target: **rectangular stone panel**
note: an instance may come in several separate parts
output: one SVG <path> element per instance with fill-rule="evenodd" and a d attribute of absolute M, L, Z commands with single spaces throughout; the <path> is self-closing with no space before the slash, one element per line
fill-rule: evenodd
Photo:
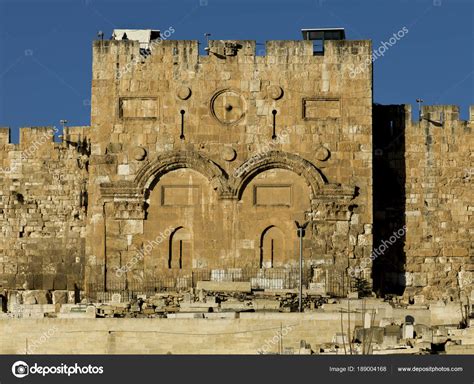
<path fill-rule="evenodd" d="M 303 98 L 303 118 L 306 120 L 317 120 L 336 119 L 341 117 L 341 109 L 340 100 L 337 98 Z"/>
<path fill-rule="evenodd" d="M 164 206 L 190 206 L 199 204 L 200 198 L 200 187 L 197 185 L 170 185 L 166 186 L 162 186 L 161 191 L 161 204 Z"/>
<path fill-rule="evenodd" d="M 292 200 L 292 190 L 291 185 L 255 185 L 254 188 L 254 205 L 259 206 L 291 206 Z"/>
<path fill-rule="evenodd" d="M 157 98 L 143 97 L 124 97 L 119 99 L 119 112 L 120 118 L 127 119 L 154 119 L 158 117 L 158 103 Z"/>

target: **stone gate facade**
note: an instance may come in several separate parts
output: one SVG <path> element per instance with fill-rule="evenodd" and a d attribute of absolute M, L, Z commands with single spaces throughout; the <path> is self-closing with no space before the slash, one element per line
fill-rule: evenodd
<path fill-rule="evenodd" d="M 374 163 L 373 133 L 372 74 L 371 65 L 354 75 L 351 69 L 371 59 L 371 41 L 325 40 L 323 54 L 315 54 L 312 41 L 267 41 L 265 56 L 256 55 L 256 41 L 209 41 L 207 55 L 200 55 L 198 41 L 155 40 L 145 47 L 137 40 L 94 41 L 90 127 L 65 127 L 61 142 L 53 142 L 54 127 L 22 128 L 19 144 L 10 144 L 8 128 L 0 131 L 2 173 L 1 206 L 2 235 L 0 246 L 0 286 L 7 288 L 48 289 L 86 289 L 87 283 L 100 282 L 104 288 L 116 281 L 149 281 L 168 274 L 184 275 L 192 270 L 287 269 L 298 267 L 299 242 L 294 221 L 309 222 L 303 244 L 304 266 L 328 270 L 356 271 L 359 275 L 385 286 L 383 256 L 378 259 L 377 277 L 372 275 L 374 225 L 373 208 Z M 455 285 L 460 271 L 469 272 L 472 265 L 472 193 L 464 183 L 460 187 L 466 197 L 458 202 L 464 242 L 456 247 L 457 256 L 446 254 L 446 263 L 454 267 L 442 282 L 439 296 Z M 400 256 L 403 267 L 388 271 L 394 280 L 413 288 L 412 294 L 424 288 L 413 283 L 417 272 L 427 288 L 440 282 Z M 391 249 L 409 257 L 419 253 L 409 242 L 417 243 L 417 231 L 408 230 L 401 243 Z M 455 121 L 453 114 L 452 125 L 461 124 L 464 136 L 462 148 L 472 148 L 472 123 Z M 426 175 L 435 189 L 438 174 Z M 406 219 L 428 213 L 412 210 Z M 404 202 L 414 197 L 403 194 L 396 198 Z M 464 166 L 472 169 L 472 154 Z M 415 159 L 409 166 L 415 170 L 419 165 Z M 450 257 L 460 257 L 451 263 Z"/>

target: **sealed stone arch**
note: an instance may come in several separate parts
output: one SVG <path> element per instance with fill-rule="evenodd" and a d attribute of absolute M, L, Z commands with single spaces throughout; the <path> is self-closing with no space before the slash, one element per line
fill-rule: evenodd
<path fill-rule="evenodd" d="M 260 251 L 259 260 L 259 268 L 271 268 L 283 266 L 284 260 L 285 237 L 283 232 L 278 226 L 274 225 L 270 225 L 263 230 L 260 236 L 259 253 Z"/>
<path fill-rule="evenodd" d="M 312 198 L 318 194 L 321 188 L 327 184 L 327 180 L 321 171 L 310 162 L 303 158 L 297 155 L 281 151 L 270 151 L 263 153 L 257 153 L 242 164 L 235 170 L 232 191 L 236 198 L 240 198 L 247 184 L 258 174 L 267 170 L 276 168 L 289 170 L 303 177 L 311 188 Z"/>
<path fill-rule="evenodd" d="M 189 229 L 182 226 L 179 226 L 172 231 L 169 237 L 168 252 L 168 269 L 191 269 L 192 267 L 193 248 L 192 245 L 192 234 Z"/>
<path fill-rule="evenodd" d="M 220 198 L 224 198 L 228 196 L 230 191 L 228 180 L 228 176 L 223 169 L 211 160 L 197 152 L 191 151 L 172 151 L 160 155 L 155 159 L 144 164 L 137 174 L 134 181 L 137 187 L 141 189 L 146 197 L 147 193 L 159 179 L 163 175 L 174 170 L 185 168 L 190 168 L 204 175 L 210 182 L 213 188 L 218 194 Z"/>

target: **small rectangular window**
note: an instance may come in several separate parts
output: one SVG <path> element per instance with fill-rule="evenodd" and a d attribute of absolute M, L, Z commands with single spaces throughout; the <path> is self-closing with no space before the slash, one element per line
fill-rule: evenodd
<path fill-rule="evenodd" d="M 324 55 L 324 40 L 322 39 L 320 40 L 314 40 L 313 43 L 313 55 Z"/>

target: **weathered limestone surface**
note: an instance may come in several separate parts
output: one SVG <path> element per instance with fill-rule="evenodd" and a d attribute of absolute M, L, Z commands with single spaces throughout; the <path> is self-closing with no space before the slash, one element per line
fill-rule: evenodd
<path fill-rule="evenodd" d="M 405 235 L 376 262 L 375 269 L 386 284 L 398 284 L 406 288 L 404 293 L 415 298 L 422 293 L 426 299 L 447 298 L 465 300 L 472 288 L 474 265 L 474 157 L 473 106 L 469 121 L 460 120 L 458 106 L 423 106 L 421 120 L 413 123 L 411 107 L 407 105 L 392 106 L 376 106 L 374 116 L 374 140 L 375 146 L 374 175 L 387 175 L 375 181 L 375 228 L 385 228 L 383 233 L 378 232 L 374 248 L 383 240 L 388 240 L 392 232 L 406 226 Z M 384 183 L 387 189 L 376 189 Z"/>
<path fill-rule="evenodd" d="M 88 146 L 87 141 L 88 127 L 69 127 L 62 142 L 53 142 L 54 127 L 50 127 L 21 128 L 19 144 L 9 144 L 9 130 L 4 128 L 0 130 L 0 219 L 1 226 L 0 243 L 0 286 L 10 288 L 39 289 L 66 289 L 73 290 L 81 287 L 84 279 L 85 241 L 85 220 L 87 212 L 87 192 L 88 174 L 87 170 Z"/>
<path fill-rule="evenodd" d="M 352 80 L 349 68 L 371 54 L 370 41 L 327 41 L 324 56 L 314 56 L 310 41 L 268 41 L 265 56 L 255 56 L 255 41 L 210 41 L 210 56 L 199 56 L 197 41 L 162 41 L 145 57 L 130 65 L 131 60 L 140 55 L 138 41 L 99 41 L 94 43 L 92 98 L 92 147 L 89 190 L 91 205 L 87 224 L 86 275 L 89 282 L 105 281 L 111 284 L 119 277 L 128 281 L 156 279 L 163 275 L 198 268 L 297 267 L 298 243 L 294 222 L 313 218 L 304 241 L 306 267 L 317 264 L 344 270 L 360 258 L 369 256 L 372 242 L 371 167 L 372 157 L 371 134 L 371 68 Z M 369 264 L 365 270 L 370 279 Z"/>
<path fill-rule="evenodd" d="M 0 354 L 25 354 L 25 346 L 29 346 L 28 353 L 47 354 L 164 354 L 236 354 L 281 353 L 281 347 L 297 349 L 303 339 L 315 353 L 327 348 L 324 344 L 338 344 L 342 354 L 342 330 L 348 330 L 349 322 L 346 314 L 342 319 L 342 329 L 340 311 L 321 311 L 305 313 L 250 312 L 237 314 L 232 312 L 224 313 L 183 313 L 161 318 L 140 319 L 116 318 L 94 319 L 86 312 L 79 313 L 61 313 L 59 318 L 41 319 L 32 317 L 25 319 L 0 319 Z M 468 354 L 472 350 L 474 338 L 473 328 L 456 329 L 458 318 L 452 310 L 449 321 L 444 326 L 444 319 L 439 319 L 434 315 L 424 318 L 409 310 L 416 317 L 414 325 L 404 323 L 405 313 L 395 313 L 385 320 L 378 312 L 371 329 L 374 333 L 373 343 L 378 344 L 377 348 L 404 344 L 401 339 L 413 339 L 415 330 L 418 346 L 428 341 L 428 349 L 433 343 L 444 343 L 448 340 L 456 340 Z M 360 313 L 352 313 L 349 320 L 355 336 L 363 324 Z M 453 304 L 443 309 L 449 314 Z M 418 350 L 409 348 L 406 353 L 414 353 Z M 385 349 L 378 353 L 391 353 Z M 398 348 L 394 353 L 404 353 Z M 453 351 L 447 349 L 447 353 L 457 353 Z"/>
<path fill-rule="evenodd" d="M 333 334 L 340 331 L 340 314 L 310 315 L 286 314 L 273 319 L 261 316 L 242 319 L 199 319 L 192 316 L 188 318 L 154 319 L 42 319 L 0 320 L 0 336 L 1 354 L 25 354 L 25 345 L 35 346 L 34 353 L 43 354 L 55 353 L 88 354 L 165 354 L 170 352 L 174 354 L 257 354 L 263 349 L 267 352 L 277 352 L 280 344 L 271 340 L 284 328 L 283 344 L 288 347 L 297 348 L 301 340 L 305 340 L 315 347 L 331 338 Z M 357 319 L 355 315 L 351 318 L 352 324 L 357 324 Z M 308 332 L 308 329 L 318 329 L 320 332 Z M 13 338 L 9 335 L 13 331 L 17 335 Z"/>
<path fill-rule="evenodd" d="M 0 129 L 0 219 L 2 226 L 0 241 L 0 287 L 21 289 L 82 290 L 143 285 L 166 276 L 175 280 L 174 288 L 186 288 L 195 271 L 208 270 L 212 281 L 239 279 L 247 268 L 276 270 L 271 283 L 278 283 L 277 269 L 297 268 L 299 244 L 294 222 L 310 220 L 303 243 L 305 268 L 318 266 L 318 276 L 313 276 L 313 285 L 324 293 L 327 271 L 344 271 L 355 267 L 383 293 L 406 285 L 409 297 L 423 292 L 427 298 L 454 297 L 472 286 L 473 250 L 473 145 L 472 122 L 460 122 L 456 106 L 425 107 L 421 123 L 412 124 L 408 108 L 391 105 L 382 120 L 372 119 L 372 67 L 351 77 L 351 69 L 371 57 L 371 41 L 326 41 L 324 55 L 313 55 L 312 41 L 268 41 L 265 56 L 255 56 L 255 41 L 209 41 L 210 55 L 199 56 L 197 41 L 160 41 L 144 56 L 137 41 L 94 41 L 93 60 L 91 127 L 68 127 L 61 142 L 52 142 L 53 128 L 22 128 L 20 144 L 10 144 L 8 129 Z M 376 260 L 372 274 L 372 250 L 406 224 L 406 231 L 399 242 Z M 266 276 L 256 275 L 252 283 L 275 289 L 288 288 L 278 284 L 270 286 Z M 378 151 L 379 133 L 386 138 L 381 155 Z M 393 172 L 394 177 L 378 178 L 386 170 Z M 385 164 L 380 174 L 377 155 Z M 374 198 L 377 194 L 390 196 L 389 200 Z M 373 160 L 372 140 L 376 145 Z"/>

